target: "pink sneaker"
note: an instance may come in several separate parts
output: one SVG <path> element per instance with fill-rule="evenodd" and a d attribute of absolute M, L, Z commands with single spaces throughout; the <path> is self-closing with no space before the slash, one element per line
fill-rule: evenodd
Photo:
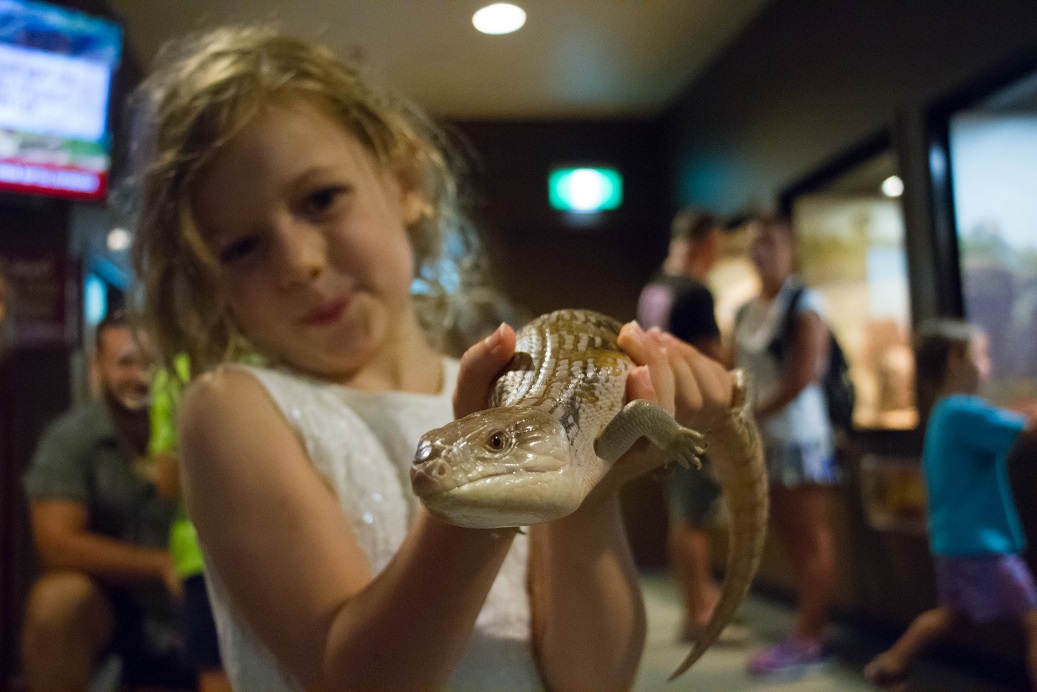
<path fill-rule="evenodd" d="M 791 678 L 800 677 L 814 668 L 824 665 L 827 661 L 822 643 L 818 641 L 806 643 L 789 638 L 781 643 L 762 649 L 751 656 L 747 664 L 747 672 L 752 676 L 778 676 Z"/>

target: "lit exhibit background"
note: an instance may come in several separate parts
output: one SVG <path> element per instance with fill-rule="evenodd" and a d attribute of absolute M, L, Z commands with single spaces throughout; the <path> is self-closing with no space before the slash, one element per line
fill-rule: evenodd
<path fill-rule="evenodd" d="M 1037 397 L 1037 111 L 1037 104 L 1027 113 L 964 112 L 952 118 L 950 128 L 950 156 L 965 313 L 967 318 L 981 325 L 990 335 L 994 376 L 987 394 L 997 403 L 1008 405 Z"/>

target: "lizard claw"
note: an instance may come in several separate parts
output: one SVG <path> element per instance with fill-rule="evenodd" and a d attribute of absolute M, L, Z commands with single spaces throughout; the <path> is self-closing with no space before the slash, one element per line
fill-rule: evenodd
<path fill-rule="evenodd" d="M 703 434 L 682 426 L 678 426 L 671 439 L 667 441 L 666 450 L 672 455 L 672 459 L 686 469 L 690 469 L 693 463 L 698 470 L 702 467 L 701 457 L 705 451 L 706 446 Z"/>

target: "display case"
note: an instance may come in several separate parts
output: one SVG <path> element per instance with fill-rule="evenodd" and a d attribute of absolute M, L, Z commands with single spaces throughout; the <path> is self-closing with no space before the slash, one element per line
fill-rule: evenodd
<path fill-rule="evenodd" d="M 866 520 L 870 529 L 916 536 L 926 536 L 927 516 L 925 485 L 919 459 L 911 457 L 864 454 L 860 460 L 859 469 L 861 500 Z"/>

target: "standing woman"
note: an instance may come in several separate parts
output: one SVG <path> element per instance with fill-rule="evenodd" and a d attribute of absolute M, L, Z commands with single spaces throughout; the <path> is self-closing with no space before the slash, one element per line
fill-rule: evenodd
<path fill-rule="evenodd" d="M 771 494 L 771 528 L 785 543 L 792 557 L 797 596 L 797 616 L 794 631 L 782 642 L 754 653 L 747 663 L 748 672 L 753 675 L 796 674 L 824 661 L 822 633 L 837 580 L 837 564 L 830 518 L 830 487 L 838 481 L 833 433 L 819 379 L 827 363 L 830 338 L 819 295 L 804 286 L 795 275 L 796 237 L 790 222 L 777 216 L 759 219 L 752 230 L 749 253 L 761 282 L 761 294 L 739 309 L 735 329 L 735 361 L 752 376 L 758 395 L 755 412 L 764 443 Z"/>

